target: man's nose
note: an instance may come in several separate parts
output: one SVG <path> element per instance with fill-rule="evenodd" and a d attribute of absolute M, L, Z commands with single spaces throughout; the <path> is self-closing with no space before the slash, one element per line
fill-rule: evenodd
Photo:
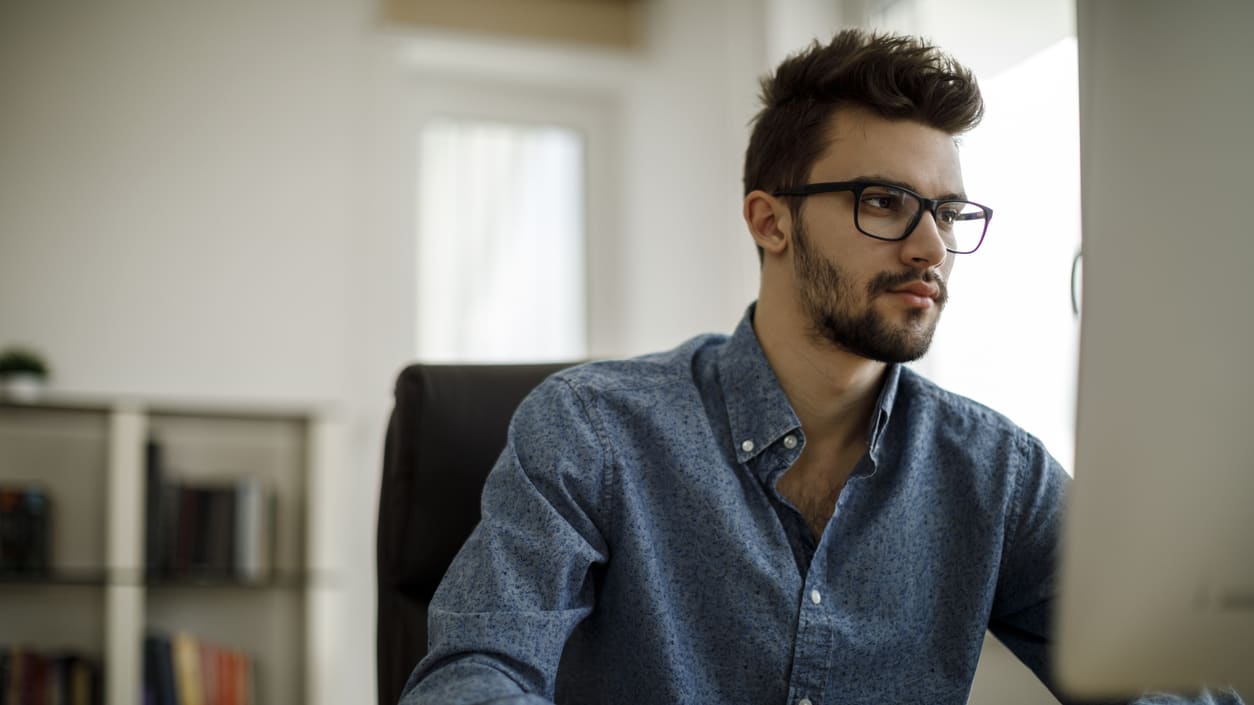
<path fill-rule="evenodd" d="M 939 266 L 949 254 L 933 213 L 925 208 L 911 233 L 902 241 L 901 256 L 903 262 L 913 268 L 931 268 Z"/>

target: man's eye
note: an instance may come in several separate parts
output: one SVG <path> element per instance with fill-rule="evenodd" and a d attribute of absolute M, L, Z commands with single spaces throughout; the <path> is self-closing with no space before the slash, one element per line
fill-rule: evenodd
<path fill-rule="evenodd" d="M 864 192 L 862 199 L 864 206 L 887 211 L 895 211 L 901 209 L 903 202 L 902 194 L 890 192 Z"/>
<path fill-rule="evenodd" d="M 938 221 L 945 224 L 952 224 L 957 220 L 958 220 L 961 213 L 961 209 L 950 207 L 938 209 L 937 213 Z"/>

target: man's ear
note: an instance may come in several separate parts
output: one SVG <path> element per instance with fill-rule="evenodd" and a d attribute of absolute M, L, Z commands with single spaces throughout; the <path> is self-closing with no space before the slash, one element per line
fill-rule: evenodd
<path fill-rule="evenodd" d="M 791 242 L 793 226 L 791 211 L 781 200 L 761 190 L 754 190 L 745 196 L 743 214 L 745 221 L 756 244 L 768 255 L 781 253 L 788 248 Z"/>

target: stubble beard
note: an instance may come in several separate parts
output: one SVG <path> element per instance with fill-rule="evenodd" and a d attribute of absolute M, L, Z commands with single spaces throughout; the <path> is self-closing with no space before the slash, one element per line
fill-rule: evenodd
<path fill-rule="evenodd" d="M 854 285 L 847 273 L 809 247 L 803 228 L 798 224 L 794 239 L 795 243 L 801 301 L 810 320 L 812 337 L 864 358 L 890 363 L 905 363 L 922 357 L 929 349 L 940 314 L 947 300 L 947 290 L 944 282 L 933 270 L 914 270 L 898 273 L 882 272 L 869 281 L 864 292 L 866 304 L 864 310 L 856 311 L 853 307 L 858 299 Z M 876 296 L 919 279 L 939 286 L 935 314 L 929 317 L 930 309 L 907 309 L 903 324 L 894 324 L 881 315 L 873 305 Z"/>

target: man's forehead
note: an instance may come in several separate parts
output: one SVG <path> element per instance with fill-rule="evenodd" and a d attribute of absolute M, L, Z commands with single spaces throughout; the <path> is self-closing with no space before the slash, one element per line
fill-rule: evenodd
<path fill-rule="evenodd" d="M 811 171 L 812 180 L 846 180 L 873 176 L 914 189 L 929 195 L 961 194 L 963 188 L 960 162 L 955 136 L 917 121 L 901 119 L 886 119 L 859 108 L 843 108 L 837 110 L 829 120 L 824 148 Z"/>

